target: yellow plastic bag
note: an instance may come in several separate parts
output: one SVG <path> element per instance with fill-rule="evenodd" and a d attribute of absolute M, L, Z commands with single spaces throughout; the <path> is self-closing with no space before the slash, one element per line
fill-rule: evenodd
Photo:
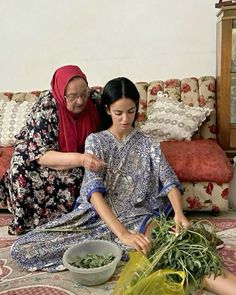
<path fill-rule="evenodd" d="M 112 295 L 153 295 L 157 294 L 166 295 L 185 295 L 183 284 L 184 286 L 184 272 L 172 270 L 159 270 L 153 273 L 151 264 L 147 258 L 137 252 L 130 252 L 130 259 L 121 273 L 120 277 L 117 282 L 115 286 Z M 176 275 L 180 276 L 181 282 L 177 283 L 169 279 L 171 275 Z"/>
<path fill-rule="evenodd" d="M 163 295 L 184 295 L 185 293 L 183 287 L 184 278 L 184 274 L 185 273 L 167 269 L 165 270 L 159 270 L 142 279 L 134 286 L 126 290 L 122 295 L 156 295 L 160 294 Z M 183 280 L 179 283 L 174 282 L 168 279 L 169 278 L 167 277 L 173 275 L 179 275 L 182 279 Z"/>

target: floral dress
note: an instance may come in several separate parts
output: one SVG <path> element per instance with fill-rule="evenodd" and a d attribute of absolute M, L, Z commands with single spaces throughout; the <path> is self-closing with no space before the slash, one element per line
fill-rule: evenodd
<path fill-rule="evenodd" d="M 179 187 L 179 182 L 173 171 L 168 164 L 160 149 L 160 145 L 155 143 L 135 128 L 126 138 L 123 142 L 117 141 L 113 135 L 108 131 L 103 131 L 89 135 L 86 140 L 85 150 L 96 155 L 105 161 L 108 165 L 106 170 L 98 172 L 86 171 L 81 188 L 81 195 L 82 201 L 75 210 L 53 221 L 48 223 L 29 233 L 17 239 L 11 249 L 12 258 L 23 268 L 29 270 L 37 270 L 41 269 L 53 272 L 58 271 L 63 269 L 62 258 L 64 251 L 70 246 L 78 242 L 88 239 L 104 239 L 113 241 L 120 245 L 123 250 L 124 258 L 128 250 L 109 229 L 96 212 L 89 201 L 92 192 L 101 192 L 117 217 L 120 221 L 128 230 L 133 231 L 144 232 L 146 222 L 154 216 L 158 216 L 161 212 L 167 215 L 172 210 L 171 205 L 167 197 L 168 192 L 174 187 Z"/>
<path fill-rule="evenodd" d="M 10 168 L 5 175 L 0 184 L 0 189 L 1 201 L 8 206 L 9 210 L 15 215 L 9 228 L 10 233 L 20 234 L 26 230 L 34 228 L 55 218 L 65 212 L 70 211 L 75 200 L 78 197 L 84 171 L 80 168 L 76 168 L 68 170 L 55 170 L 37 164 L 36 160 L 46 152 L 52 150 L 59 150 L 58 145 L 58 117 L 57 113 L 56 102 L 49 91 L 34 104 L 31 113 L 27 120 L 26 124 L 16 138 L 15 147 L 11 162 Z"/>

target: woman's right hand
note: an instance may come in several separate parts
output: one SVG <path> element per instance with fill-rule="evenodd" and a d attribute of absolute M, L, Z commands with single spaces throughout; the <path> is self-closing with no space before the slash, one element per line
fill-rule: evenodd
<path fill-rule="evenodd" d="M 83 159 L 82 164 L 85 169 L 96 172 L 97 171 L 104 169 L 106 167 L 106 163 L 105 162 L 94 155 L 89 153 L 84 153 L 83 155 Z"/>
<path fill-rule="evenodd" d="M 139 233 L 132 233 L 128 231 L 126 231 L 123 233 L 118 237 L 122 243 L 135 249 L 139 252 L 140 252 L 146 255 L 149 251 L 151 247 L 151 243 L 150 239 L 143 234 Z"/>

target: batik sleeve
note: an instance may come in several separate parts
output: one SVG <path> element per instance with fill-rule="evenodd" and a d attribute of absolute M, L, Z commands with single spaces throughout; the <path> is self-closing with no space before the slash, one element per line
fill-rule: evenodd
<path fill-rule="evenodd" d="M 85 170 L 85 172 L 80 192 L 82 199 L 85 200 L 89 201 L 90 197 L 93 192 L 100 192 L 103 194 L 107 193 L 104 184 L 105 171 L 104 170 L 96 172 L 88 171 L 90 170 Z M 88 136 L 85 142 L 85 151 L 86 153 L 90 153 L 95 155 L 99 158 L 103 160 L 102 146 L 100 141 L 97 132 L 97 134 L 92 134 Z"/>

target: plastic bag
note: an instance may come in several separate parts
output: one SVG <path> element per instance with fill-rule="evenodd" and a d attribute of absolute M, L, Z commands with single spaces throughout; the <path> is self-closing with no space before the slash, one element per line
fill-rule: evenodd
<path fill-rule="evenodd" d="M 167 295 L 171 294 L 176 295 L 184 295 L 184 272 L 180 271 L 170 270 L 160 270 L 153 272 L 152 271 L 151 263 L 149 261 L 145 256 L 140 254 L 137 252 L 130 252 L 130 259 L 121 273 L 120 277 L 117 282 L 113 291 L 112 295 L 152 295 L 156 294 Z M 179 283 L 175 282 L 170 278 L 177 275 L 180 279 Z"/>

